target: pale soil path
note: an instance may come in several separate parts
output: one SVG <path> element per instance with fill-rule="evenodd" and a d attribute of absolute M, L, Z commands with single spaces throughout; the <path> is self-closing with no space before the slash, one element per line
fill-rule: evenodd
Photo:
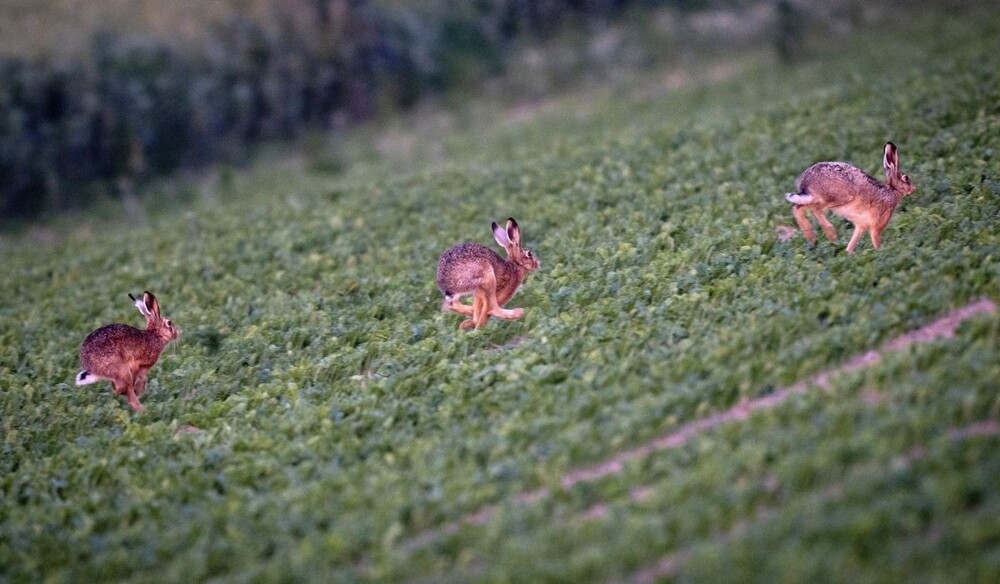
<path fill-rule="evenodd" d="M 675 577 L 680 568 L 693 552 L 697 544 L 702 542 L 697 542 L 682 549 L 669 553 L 647 566 L 631 574 L 624 582 L 635 584 L 651 584 Z M 721 544 L 737 540 L 747 533 L 750 527 L 763 524 L 778 517 L 781 509 L 776 507 L 762 506 L 756 510 L 752 517 L 737 522 L 726 532 L 711 538 L 711 542 Z M 967 426 L 953 429 L 947 432 L 947 439 L 958 441 L 976 437 L 995 436 L 1000 435 L 1000 423 L 994 420 L 983 420 Z M 823 503 L 835 502 L 845 494 L 846 489 L 844 483 L 834 483 L 815 489 Z M 905 468 L 926 456 L 926 451 L 922 448 L 918 447 L 894 461 L 893 469 Z"/>
<path fill-rule="evenodd" d="M 822 371 L 807 379 L 777 390 L 768 395 L 750 400 L 744 400 L 728 409 L 690 422 L 673 431 L 593 465 L 570 470 L 561 478 L 560 489 L 569 490 L 581 483 L 594 481 L 622 473 L 626 464 L 643 459 L 656 452 L 680 447 L 702 433 L 733 422 L 744 421 L 754 412 L 779 406 L 795 395 L 803 394 L 811 388 L 827 390 L 833 377 L 867 368 L 881 361 L 884 355 L 899 352 L 911 346 L 930 343 L 940 339 L 952 337 L 960 324 L 974 317 L 994 313 L 997 305 L 989 299 L 982 299 L 954 310 L 924 326 L 890 340 L 879 348 L 857 355 L 841 365 Z M 422 532 L 402 542 L 401 548 L 408 552 L 417 551 L 448 535 L 456 534 L 462 526 L 486 524 L 496 515 L 499 505 L 489 505 L 435 529 Z M 530 504 L 553 495 L 551 488 L 543 488 L 522 492 L 512 496 L 516 504 Z M 664 568 L 676 561 L 664 558 Z M 598 509 L 591 511 L 596 515 L 601 515 Z M 994 428 L 984 421 L 989 431 Z M 963 431 L 974 432 L 974 427 Z"/>

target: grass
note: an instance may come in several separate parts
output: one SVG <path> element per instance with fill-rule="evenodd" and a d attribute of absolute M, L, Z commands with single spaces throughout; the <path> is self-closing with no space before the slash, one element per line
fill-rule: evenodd
<path fill-rule="evenodd" d="M 539 581 L 635 580 L 661 558 L 679 557 L 672 575 L 680 579 L 853 580 L 996 580 L 1000 573 L 998 436 L 962 432 L 975 424 L 1000 422 L 999 316 L 971 319 L 950 339 L 915 347 L 739 422 L 701 433 L 691 443 L 626 464 L 621 473 L 561 490 L 560 478 L 685 424 L 833 367 L 979 297 L 999 299 L 1000 87 L 995 21 L 927 18 L 901 25 L 892 37 L 859 36 L 848 50 L 787 71 L 753 64 L 727 81 L 670 92 L 569 97 L 522 123 L 497 115 L 457 116 L 447 131 L 411 129 L 418 144 L 414 159 L 381 161 L 361 138 L 343 147 L 344 174 L 269 165 L 223 179 L 222 193 L 180 212 L 149 211 L 139 225 L 113 214 L 67 218 L 31 235 L 3 240 L 5 281 L 0 294 L 0 581 Z M 839 221 L 840 241 L 809 248 L 801 237 L 779 242 L 775 229 L 793 223 L 784 195 L 800 171 L 818 159 L 844 159 L 875 174 L 886 139 L 892 139 L 919 192 L 904 200 L 876 253 L 865 240 L 853 257 L 843 253 L 850 227 Z M 459 316 L 441 313 L 433 270 L 440 251 L 462 240 L 490 241 L 489 222 L 514 215 L 542 264 L 510 304 L 527 309 L 522 321 L 492 321 L 481 332 L 458 331 Z M 143 413 L 136 415 L 104 385 L 74 387 L 78 348 L 87 332 L 107 322 L 141 322 L 125 295 L 149 288 L 182 332 L 151 372 Z M 482 526 L 466 524 L 422 547 L 408 543 L 491 505 L 497 510 Z M 517 498 L 541 486 L 555 494 L 531 504 Z"/>

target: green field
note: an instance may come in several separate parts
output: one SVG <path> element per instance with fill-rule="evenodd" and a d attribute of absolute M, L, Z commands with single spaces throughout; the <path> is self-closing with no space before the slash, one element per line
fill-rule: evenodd
<path fill-rule="evenodd" d="M 997 582 L 1000 573 L 1000 313 L 986 311 L 963 320 L 952 337 L 925 338 L 901 348 L 894 340 L 978 299 L 1000 300 L 1000 20 L 929 14 L 892 27 L 889 36 L 858 32 L 845 49 L 784 70 L 751 55 L 720 80 L 668 90 L 658 77 L 625 89 L 564 96 L 534 110 L 515 112 L 469 107 L 436 124 L 410 117 L 361 130 L 330 159 L 320 153 L 221 174 L 204 195 L 64 218 L 0 239 L 4 273 L 0 296 L 0 582 L 597 581 L 908 581 Z M 819 159 L 847 160 L 878 176 L 883 142 L 893 140 L 918 192 L 902 201 L 877 253 L 865 237 L 854 256 L 844 253 L 851 225 L 836 218 L 840 241 L 779 240 L 779 227 L 795 225 L 785 195 L 803 169 Z M 482 331 L 459 331 L 460 316 L 442 313 L 434 279 L 436 259 L 449 246 L 469 239 L 492 245 L 489 223 L 517 217 L 525 242 L 543 262 L 507 307 L 524 307 L 522 321 L 491 321 Z M 134 413 L 105 384 L 74 387 L 80 343 L 90 330 L 110 322 L 143 322 L 126 295 L 150 289 L 182 332 L 151 371 L 144 412 Z M 690 429 L 676 448 L 644 448 L 652 439 Z M 719 424 L 703 423 L 741 403 L 750 412 Z M 879 346 L 883 357 L 862 367 L 842 367 Z M 601 473 L 575 474 L 606 461 L 622 463 Z"/>

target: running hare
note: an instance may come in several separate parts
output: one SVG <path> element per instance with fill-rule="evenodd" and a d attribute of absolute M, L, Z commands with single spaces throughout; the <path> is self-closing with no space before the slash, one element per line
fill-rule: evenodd
<path fill-rule="evenodd" d="M 443 308 L 471 318 L 460 323 L 461 329 L 481 328 L 485 325 L 490 315 L 505 319 L 520 319 L 524 313 L 523 308 L 507 309 L 501 308 L 512 297 L 527 274 L 539 268 L 540 264 L 529 249 L 521 247 L 521 239 L 519 227 L 513 218 L 509 218 L 504 229 L 492 222 L 492 229 L 496 242 L 506 250 L 508 258 L 504 259 L 493 250 L 474 242 L 462 243 L 447 250 L 441 255 L 437 268 L 436 284 L 444 296 Z M 460 302 L 460 296 L 473 295 L 473 302 L 471 306 Z"/>
<path fill-rule="evenodd" d="M 123 324 L 110 324 L 94 330 L 85 339 L 81 349 L 81 370 L 76 378 L 76 385 L 87 385 L 104 379 L 111 380 L 115 395 L 126 395 L 129 404 L 135 412 L 144 409 L 137 399 L 145 392 L 146 373 L 156 362 L 166 344 L 177 338 L 178 332 L 169 319 L 160 317 L 158 302 L 152 293 L 145 291 L 142 299 L 137 299 L 129 293 L 129 297 L 146 319 L 147 328 L 142 330 Z"/>
<path fill-rule="evenodd" d="M 846 248 L 847 253 L 852 253 L 864 232 L 868 230 L 875 249 L 880 249 L 880 237 L 901 198 L 911 194 L 916 190 L 907 175 L 899 173 L 897 150 L 892 141 L 885 144 L 883 162 L 887 180 L 884 184 L 856 167 L 843 162 L 819 162 L 804 171 L 797 181 L 797 192 L 786 194 L 785 199 L 794 204 L 793 213 L 798 224 L 810 244 L 815 243 L 816 237 L 805 211 L 811 211 L 830 241 L 836 241 L 836 232 L 825 213 L 830 210 L 853 223 L 855 230 Z"/>

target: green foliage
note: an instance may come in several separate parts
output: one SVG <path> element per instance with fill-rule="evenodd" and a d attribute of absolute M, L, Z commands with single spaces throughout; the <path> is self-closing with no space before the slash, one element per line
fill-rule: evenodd
<path fill-rule="evenodd" d="M 640 100 L 614 94 L 575 102 L 523 125 L 467 121 L 457 133 L 434 145 L 442 164 L 367 161 L 363 145 L 345 146 L 341 175 L 266 167 L 225 180 L 240 199 L 198 203 L 188 214 L 151 214 L 148 226 L 92 217 L 59 223 L 57 237 L 3 241 L 5 277 L 0 296 L 0 581 L 357 581 L 602 581 L 627 576 L 669 554 L 682 554 L 678 575 L 687 579 L 822 579 L 995 581 L 1000 573 L 997 436 L 951 432 L 1000 415 L 996 389 L 1000 316 L 981 317 L 962 326 L 955 338 L 903 351 L 741 422 L 702 433 L 686 445 L 625 464 L 622 473 L 560 490 L 561 476 L 748 398 L 760 397 L 843 362 L 978 297 L 1000 298 L 1000 162 L 1000 92 L 995 23 L 936 20 L 900 30 L 893 38 L 858 38 L 850 52 L 785 72 L 759 68 L 725 83 Z M 901 167 L 920 189 L 899 208 L 877 253 L 866 240 L 852 257 L 844 253 L 848 227 L 840 221 L 841 240 L 810 249 L 800 236 L 780 242 L 775 227 L 794 224 L 783 196 L 801 170 L 818 159 L 845 159 L 875 173 L 886 138 L 900 146 Z M 442 313 L 433 270 L 440 251 L 462 240 L 490 241 L 489 220 L 514 216 L 543 264 L 508 305 L 527 311 L 522 321 L 491 321 L 481 332 L 458 331 L 459 316 Z M 88 331 L 108 322 L 141 322 L 125 294 L 151 289 L 182 332 L 150 372 L 145 412 L 134 414 L 103 385 L 73 386 L 78 346 Z M 485 506 L 497 505 L 486 525 L 466 525 L 419 549 L 407 543 Z M 543 486 L 555 494 L 534 503 L 519 502 L 516 494 Z M 607 505 L 606 515 L 584 516 L 595 504 Z M 892 54 L 892 68 L 872 58 Z"/>

